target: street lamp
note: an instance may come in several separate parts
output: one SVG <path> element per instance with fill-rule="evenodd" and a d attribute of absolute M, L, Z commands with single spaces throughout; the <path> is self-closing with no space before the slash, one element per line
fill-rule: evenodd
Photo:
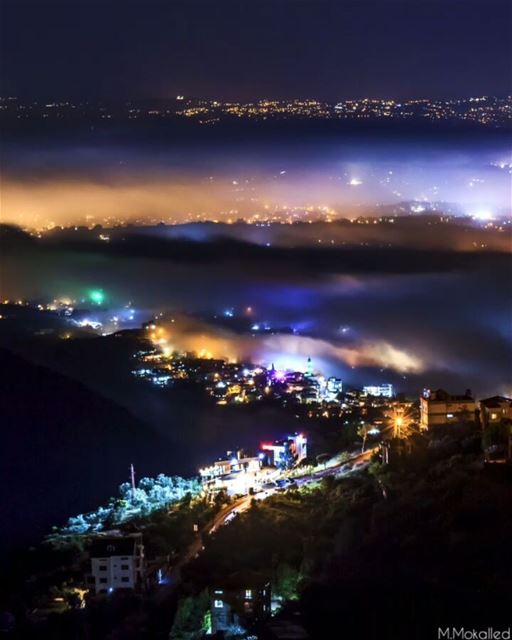
<path fill-rule="evenodd" d="M 401 428 L 403 423 L 403 419 L 400 415 L 395 418 L 395 437 L 400 438 L 401 438 Z"/>

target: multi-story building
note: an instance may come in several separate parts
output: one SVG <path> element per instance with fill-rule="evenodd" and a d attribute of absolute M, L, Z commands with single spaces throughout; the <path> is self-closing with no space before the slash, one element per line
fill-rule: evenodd
<path fill-rule="evenodd" d="M 319 395 L 319 391 L 318 387 L 311 383 L 304 387 L 299 396 L 301 403 L 306 404 L 314 404 L 318 403 L 320 399 Z"/>
<path fill-rule="evenodd" d="M 333 400 L 337 399 L 339 394 L 343 392 L 343 384 L 341 379 L 334 377 L 330 377 L 327 379 L 326 386 L 325 395 L 327 400 Z"/>
<path fill-rule="evenodd" d="M 250 489 L 257 489 L 260 481 L 259 474 L 262 464 L 261 457 L 245 457 L 242 451 L 228 452 L 228 458 L 216 461 L 210 465 L 199 469 L 199 473 L 204 486 L 209 491 L 214 492 L 224 490 L 230 495 L 244 494 L 248 493 Z"/>
<path fill-rule="evenodd" d="M 504 420 L 512 420 L 512 399 L 501 396 L 496 396 L 479 401 L 480 412 L 480 420 L 483 427 L 485 428 L 491 425 L 500 423 Z"/>
<path fill-rule="evenodd" d="M 127 589 L 134 590 L 143 587 L 145 572 L 145 562 L 142 535 L 141 533 L 124 536 L 97 537 L 93 542 L 90 549 L 91 569 L 91 575 L 89 581 L 96 594 L 104 594 Z"/>
<path fill-rule="evenodd" d="M 364 386 L 363 389 L 364 393 L 371 396 L 392 398 L 394 394 L 393 388 L 393 384 L 384 384 L 380 385 L 374 385 Z"/>
<path fill-rule="evenodd" d="M 434 391 L 426 390 L 420 400 L 420 429 L 426 430 L 433 426 L 475 421 L 476 402 L 468 389 L 464 395 L 452 395 L 441 389 Z"/>
<path fill-rule="evenodd" d="M 250 575 L 242 577 L 235 574 L 226 580 L 223 585 L 218 585 L 210 590 L 211 633 L 215 634 L 219 632 L 233 632 L 240 634 L 257 622 L 261 622 L 270 617 L 271 609 L 271 591 L 270 584 L 257 576 L 251 577 Z"/>
<path fill-rule="evenodd" d="M 307 457 L 307 438 L 302 434 L 296 434 L 282 441 L 277 441 L 273 443 L 262 443 L 261 448 L 267 455 L 271 465 L 280 466 L 288 453 L 293 457 L 294 464 L 298 464 Z"/>

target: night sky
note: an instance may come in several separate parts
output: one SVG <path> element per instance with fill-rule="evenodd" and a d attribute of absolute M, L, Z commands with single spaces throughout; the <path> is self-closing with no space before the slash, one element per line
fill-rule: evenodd
<path fill-rule="evenodd" d="M 360 0 L 352 3 L 345 0 L 180 1 L 140 0 L 2 0 L 1 33 L 2 93 L 28 98 L 98 98 L 133 97 L 170 98 L 177 94 L 225 99 L 308 97 L 331 99 L 368 96 L 381 97 L 436 97 L 509 93 L 511 64 L 510 35 L 512 4 L 498 0 Z"/>

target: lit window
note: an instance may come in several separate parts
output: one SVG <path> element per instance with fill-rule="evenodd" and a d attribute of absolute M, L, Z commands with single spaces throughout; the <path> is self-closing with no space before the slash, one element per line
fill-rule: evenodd
<path fill-rule="evenodd" d="M 498 418 L 498 414 L 496 413 L 491 413 L 491 418 L 492 420 L 496 420 Z"/>
<path fill-rule="evenodd" d="M 215 600 L 214 603 L 214 607 L 217 608 L 223 608 L 223 601 L 221 600 Z"/>
<path fill-rule="evenodd" d="M 252 597 L 252 590 L 248 589 L 246 590 L 245 591 L 245 596 L 247 599 L 251 599 Z"/>

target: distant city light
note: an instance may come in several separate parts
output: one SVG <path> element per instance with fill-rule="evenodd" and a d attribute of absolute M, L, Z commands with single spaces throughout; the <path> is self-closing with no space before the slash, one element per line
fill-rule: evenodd
<path fill-rule="evenodd" d="M 100 305 L 104 303 L 105 299 L 105 295 L 102 289 L 94 289 L 89 291 L 89 295 L 88 296 L 90 301 L 96 305 Z"/>
<path fill-rule="evenodd" d="M 472 214 L 472 217 L 477 220 L 484 221 L 489 221 L 493 219 L 494 217 L 492 212 L 488 210 L 479 210 Z"/>
<path fill-rule="evenodd" d="M 102 327 L 102 323 L 98 321 L 87 318 L 83 318 L 83 319 L 76 322 L 77 325 L 81 327 L 90 327 L 94 329 L 98 329 Z"/>

